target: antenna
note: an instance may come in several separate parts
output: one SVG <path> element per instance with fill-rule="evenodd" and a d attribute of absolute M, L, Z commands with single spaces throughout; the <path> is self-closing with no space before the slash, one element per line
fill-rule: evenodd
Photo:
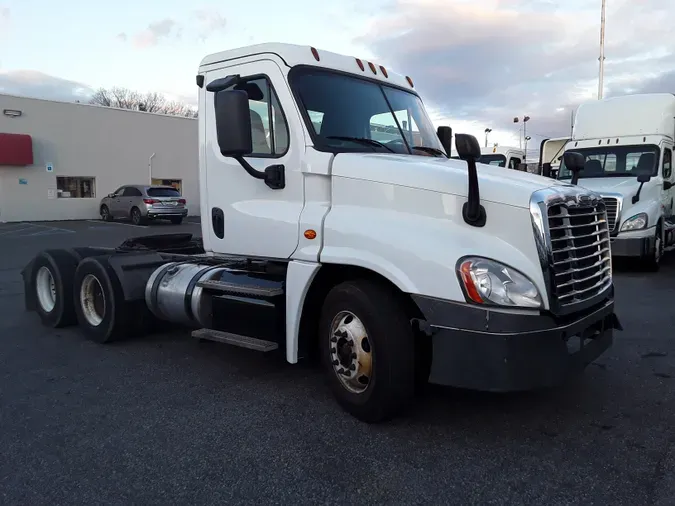
<path fill-rule="evenodd" d="M 604 79 L 604 62 L 605 58 L 604 53 L 605 25 L 605 20 L 606 0 L 602 0 L 601 17 L 600 42 L 599 70 L 598 96 L 598 100 L 601 100 L 603 97 Z"/>

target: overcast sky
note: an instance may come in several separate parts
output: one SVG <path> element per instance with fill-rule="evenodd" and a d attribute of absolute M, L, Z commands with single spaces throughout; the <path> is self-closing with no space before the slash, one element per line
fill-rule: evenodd
<path fill-rule="evenodd" d="M 340 53 L 369 58 L 412 77 L 437 124 L 449 124 L 455 131 L 470 132 L 484 142 L 484 128 L 491 127 L 490 142 L 518 146 L 520 135 L 512 117 L 529 114 L 528 133 L 533 139 L 528 148 L 536 152 L 543 137 L 568 134 L 572 109 L 581 102 L 597 98 L 600 13 L 601 0 L 336 0 L 327 3 L 311 0 L 202 2 L 198 0 L 121 0 L 111 3 L 77 0 L 0 0 L 0 92 L 61 100 L 83 100 L 97 87 L 123 86 L 141 91 L 160 91 L 194 104 L 196 96 L 194 77 L 199 61 L 205 54 L 248 44 L 273 41 L 311 45 Z M 673 3 L 662 0 L 607 0 L 605 96 L 644 91 L 675 92 L 675 36 L 672 31 Z"/>

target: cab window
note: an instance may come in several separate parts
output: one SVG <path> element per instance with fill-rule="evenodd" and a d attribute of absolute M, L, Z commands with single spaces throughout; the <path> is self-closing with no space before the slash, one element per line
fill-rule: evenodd
<path fill-rule="evenodd" d="M 672 172 L 672 152 L 670 148 L 665 148 L 664 151 L 663 161 L 662 174 L 663 179 L 670 179 Z"/>

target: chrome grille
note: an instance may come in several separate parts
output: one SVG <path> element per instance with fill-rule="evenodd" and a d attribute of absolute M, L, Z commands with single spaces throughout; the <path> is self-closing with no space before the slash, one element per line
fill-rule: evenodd
<path fill-rule="evenodd" d="M 589 300 L 600 294 L 610 286 L 612 281 L 610 239 L 610 231 L 606 202 L 599 198 L 577 195 L 569 198 L 553 199 L 545 206 L 547 225 L 547 238 L 549 254 L 550 284 L 551 297 L 560 306 L 574 305 Z"/>
<path fill-rule="evenodd" d="M 612 197 L 602 197 L 606 208 L 608 228 L 610 232 L 614 232 L 617 222 L 617 218 L 619 210 L 619 202 L 618 198 Z"/>

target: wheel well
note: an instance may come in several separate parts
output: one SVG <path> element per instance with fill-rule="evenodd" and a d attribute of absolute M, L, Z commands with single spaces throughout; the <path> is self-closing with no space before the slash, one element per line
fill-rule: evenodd
<path fill-rule="evenodd" d="M 417 318 L 424 319 L 423 315 L 418 306 L 409 295 L 402 291 L 392 282 L 380 274 L 366 268 L 355 266 L 328 264 L 323 264 L 320 268 L 310 287 L 306 296 L 302 311 L 299 332 L 299 356 L 311 356 L 315 354 L 317 342 L 316 338 L 322 305 L 328 293 L 334 286 L 346 281 L 358 279 L 368 279 L 379 283 L 387 287 L 399 300 L 405 309 L 406 315 L 409 319 Z"/>

